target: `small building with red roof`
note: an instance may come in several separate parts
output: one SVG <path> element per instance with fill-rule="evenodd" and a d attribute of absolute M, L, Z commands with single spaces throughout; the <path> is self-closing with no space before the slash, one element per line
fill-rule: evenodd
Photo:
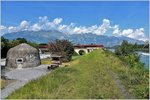
<path fill-rule="evenodd" d="M 38 46 L 40 54 L 47 53 L 49 52 L 48 47 L 48 45 L 46 44 L 42 45 L 39 45 L 39 48 Z"/>

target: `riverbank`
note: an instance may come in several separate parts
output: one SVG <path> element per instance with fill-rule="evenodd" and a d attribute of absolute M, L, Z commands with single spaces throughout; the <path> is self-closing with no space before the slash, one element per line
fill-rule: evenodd
<path fill-rule="evenodd" d="M 149 70 L 149 62 L 150 54 L 148 53 L 143 52 L 139 52 L 140 57 L 140 61 L 143 63 L 144 63 L 145 68 L 148 68 Z"/>
<path fill-rule="evenodd" d="M 149 70 L 149 63 L 150 53 L 145 52 L 141 51 L 136 52 L 140 55 L 140 62 L 144 63 L 145 68 L 148 68 Z M 115 51 L 115 49 L 106 49 L 114 53 Z"/>

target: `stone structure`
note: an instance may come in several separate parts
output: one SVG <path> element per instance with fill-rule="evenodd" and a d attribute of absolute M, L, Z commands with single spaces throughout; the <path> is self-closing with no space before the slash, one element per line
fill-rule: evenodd
<path fill-rule="evenodd" d="M 40 57 L 39 53 L 37 49 L 25 43 L 23 43 L 10 49 L 7 54 L 6 61 L 6 67 L 9 68 L 24 68 L 31 67 L 35 67 L 41 64 Z"/>
<path fill-rule="evenodd" d="M 91 44 L 89 45 L 83 45 L 77 44 L 79 45 L 74 45 L 74 49 L 77 54 L 79 54 L 80 50 L 82 50 L 86 53 L 90 52 L 96 49 L 104 48 L 104 46 L 102 45 Z"/>

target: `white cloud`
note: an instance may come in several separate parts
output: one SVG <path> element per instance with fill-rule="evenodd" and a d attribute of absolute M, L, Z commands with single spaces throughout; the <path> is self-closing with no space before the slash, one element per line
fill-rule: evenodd
<path fill-rule="evenodd" d="M 133 29 L 124 29 L 121 34 L 121 35 L 126 36 L 127 36 L 133 33 Z"/>
<path fill-rule="evenodd" d="M 48 30 L 53 29 L 58 30 L 64 32 L 68 34 L 78 34 L 91 33 L 99 35 L 102 35 L 106 33 L 106 31 L 110 28 L 108 27 L 112 27 L 110 25 L 110 21 L 107 19 L 103 19 L 103 21 L 102 25 L 96 26 L 98 25 L 93 25 L 89 27 L 81 26 L 76 26 L 75 23 L 71 23 L 68 25 L 61 24 L 61 22 L 64 20 L 61 18 L 56 18 L 52 21 L 51 22 L 49 21 L 47 16 L 43 16 L 45 17 L 39 17 L 39 21 L 30 26 L 29 22 L 28 22 L 25 20 L 21 22 L 19 26 L 15 27 L 13 26 L 9 27 L 9 31 L 10 33 L 13 32 L 21 31 L 26 30 L 36 31 L 43 30 Z"/>
<path fill-rule="evenodd" d="M 86 33 L 91 33 L 99 35 L 103 35 L 108 31 L 111 26 L 110 25 L 110 21 L 107 19 L 103 19 L 103 21 L 102 25 L 98 26 L 97 25 L 93 25 L 89 27 L 82 26 L 78 27 L 74 27 L 73 32 L 74 33 L 80 34 L 83 33 L 81 34 Z"/>
<path fill-rule="evenodd" d="M 143 41 L 147 40 L 147 39 L 144 33 L 144 29 L 142 28 L 138 29 L 135 30 L 135 31 L 128 35 L 128 37 L 140 40 L 144 40 Z"/>
<path fill-rule="evenodd" d="M 6 33 L 10 33 L 15 32 L 28 30 L 29 26 L 29 23 L 28 22 L 24 20 L 24 21 L 21 22 L 19 26 L 11 26 L 7 27 L 2 25 L 0 26 L 0 30 L 2 35 Z"/>
<path fill-rule="evenodd" d="M 17 32 L 18 32 L 18 27 L 17 27 L 12 26 L 8 27 L 8 33 Z"/>
<path fill-rule="evenodd" d="M 120 33 L 119 26 L 120 25 L 116 25 L 112 28 L 114 29 L 113 34 L 117 34 L 120 35 L 117 33 Z"/>
<path fill-rule="evenodd" d="M 42 17 L 39 17 L 39 23 L 44 24 L 49 22 L 48 17 L 46 16 Z"/>
<path fill-rule="evenodd" d="M 74 23 L 70 23 L 69 25 L 62 24 L 63 19 L 61 18 L 56 18 L 50 22 L 47 16 L 43 16 L 45 17 L 39 17 L 39 18 L 38 22 L 34 23 L 31 25 L 28 21 L 24 20 L 18 25 L 20 26 L 11 26 L 7 27 L 2 25 L 0 27 L 1 33 L 2 35 L 6 33 L 10 33 L 15 32 L 28 30 L 31 31 L 48 30 L 58 30 L 67 34 L 79 34 L 92 33 L 98 35 L 102 35 L 107 34 L 108 31 L 113 29 L 112 34 L 112 35 L 119 36 L 124 36 L 129 37 L 135 39 L 142 40 L 146 40 L 147 38 L 145 36 L 144 32 L 144 28 L 134 29 L 136 30 L 129 28 L 130 29 L 125 29 L 121 30 L 119 27 L 119 25 L 116 25 L 112 26 L 109 19 L 104 19 L 102 20 L 102 24 L 96 25 L 92 25 L 88 27 L 84 26 L 78 26 Z"/>
<path fill-rule="evenodd" d="M 21 22 L 20 25 L 21 30 L 28 30 L 29 26 L 29 22 L 28 22 L 25 20 Z"/>
<path fill-rule="evenodd" d="M 59 25 L 62 21 L 64 19 L 60 18 L 55 18 L 53 22 L 55 25 Z"/>
<path fill-rule="evenodd" d="M 135 39 L 145 41 L 149 39 L 147 38 L 146 37 L 144 33 L 144 28 L 134 29 L 136 30 L 132 29 L 125 29 L 121 31 L 122 30 L 120 30 L 118 25 L 116 25 L 112 28 L 114 29 L 113 34 L 117 36 L 124 36 Z"/>
<path fill-rule="evenodd" d="M 0 25 L 0 35 L 2 35 L 8 32 L 6 31 L 8 30 L 7 27 L 6 27 L 2 25 Z"/>
<path fill-rule="evenodd" d="M 63 30 L 68 26 L 66 25 L 60 25 L 59 28 L 59 30 Z"/>
<path fill-rule="evenodd" d="M 103 23 L 99 28 L 102 34 L 104 34 L 110 27 L 110 21 L 107 19 L 103 19 Z"/>
<path fill-rule="evenodd" d="M 58 30 L 59 25 L 62 21 L 64 19 L 60 18 L 56 18 L 51 22 L 49 21 L 47 16 L 43 16 L 45 17 L 39 17 L 39 21 L 32 26 L 31 30 L 35 31 L 42 30 L 48 30 L 53 29 Z"/>
<path fill-rule="evenodd" d="M 31 27 L 32 32 L 33 31 L 37 31 L 41 30 L 40 24 L 39 26 L 37 23 L 32 26 Z"/>
<path fill-rule="evenodd" d="M 87 29 L 84 25 L 83 27 L 75 27 L 73 30 L 74 33 L 78 33 L 79 34 L 84 33 L 82 34 L 86 33 L 90 33 L 90 31 L 88 27 Z"/>
<path fill-rule="evenodd" d="M 75 27 L 75 23 L 71 23 L 68 25 L 64 25 L 60 24 L 58 27 L 58 30 L 67 34 L 75 34 L 73 31 Z"/>

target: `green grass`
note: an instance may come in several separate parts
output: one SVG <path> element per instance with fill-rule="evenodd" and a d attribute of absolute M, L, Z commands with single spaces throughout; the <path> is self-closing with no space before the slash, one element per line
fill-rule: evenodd
<path fill-rule="evenodd" d="M 132 84 L 127 82 L 131 77 L 136 78 L 134 77 L 138 78 L 135 73 L 131 74 L 132 72 L 129 67 L 125 64 L 119 59 L 112 54 L 105 52 L 102 50 L 97 50 L 87 54 L 86 54 L 77 58 L 70 62 L 70 66 L 68 67 L 59 68 L 55 70 L 51 73 L 38 79 L 32 81 L 21 88 L 17 90 L 7 97 L 8 99 L 12 98 L 13 99 L 61 99 L 90 99 L 103 99 L 101 98 L 110 99 L 125 98 L 121 91 L 116 84 L 115 81 L 110 74 L 109 71 L 110 70 L 114 71 L 119 77 L 123 85 L 124 84 L 125 85 L 127 90 L 133 95 L 137 98 L 142 98 L 144 97 L 142 93 L 148 85 L 146 78 L 144 83 L 139 84 L 135 86 L 135 85 Z"/>
<path fill-rule="evenodd" d="M 1 84 L 1 89 L 3 89 L 8 85 L 11 83 L 12 83 L 16 80 L 12 80 L 0 79 L 1 82 L 0 86 Z"/>
<path fill-rule="evenodd" d="M 6 85 L 6 80 L 2 79 L 0 79 L 1 83 L 1 89 L 3 89 L 7 84 Z"/>
<path fill-rule="evenodd" d="M 76 56 L 72 56 L 72 60 L 70 61 L 73 61 L 79 58 L 81 56 L 79 55 L 74 55 Z"/>
<path fill-rule="evenodd" d="M 42 59 L 41 62 L 41 64 L 51 64 L 51 59 L 47 58 L 46 59 Z"/>
<path fill-rule="evenodd" d="M 110 67 L 110 69 L 116 73 L 119 77 L 119 78 L 122 82 L 122 84 L 124 84 L 129 93 L 135 97 L 135 98 L 140 99 L 144 99 L 149 98 L 149 70 L 143 67 L 131 67 L 124 62 L 119 59 L 121 58 L 115 57 L 115 55 L 113 53 L 109 52 L 105 52 L 105 57 L 106 55 L 107 59 L 110 59 L 107 62 L 107 63 Z"/>

